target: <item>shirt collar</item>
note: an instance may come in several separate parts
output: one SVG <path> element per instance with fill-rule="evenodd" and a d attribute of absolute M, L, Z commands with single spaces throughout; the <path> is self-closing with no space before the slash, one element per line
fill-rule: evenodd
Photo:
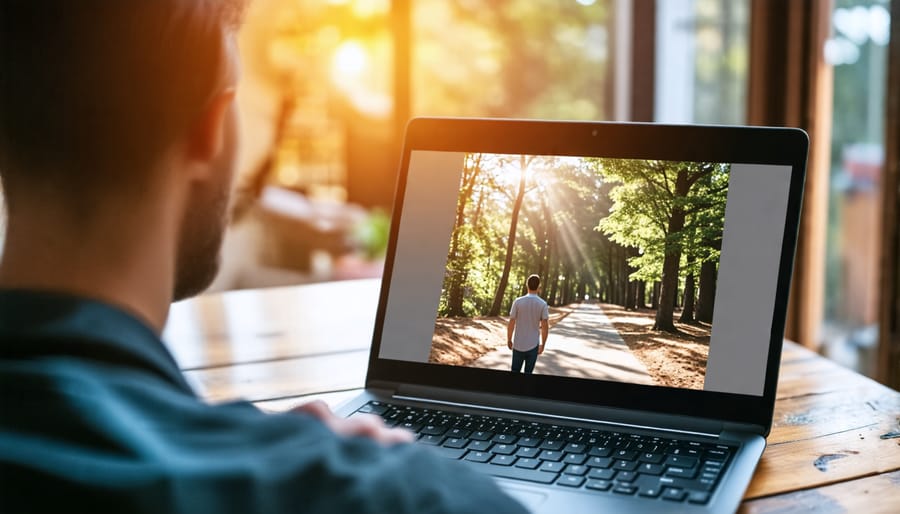
<path fill-rule="evenodd" d="M 37 359 L 45 357 L 66 356 L 152 373 L 183 390 L 194 394 L 181 373 L 174 359 L 158 336 L 146 324 L 120 309 L 99 301 L 57 293 L 15 290 L 0 290 L 0 360 Z"/>

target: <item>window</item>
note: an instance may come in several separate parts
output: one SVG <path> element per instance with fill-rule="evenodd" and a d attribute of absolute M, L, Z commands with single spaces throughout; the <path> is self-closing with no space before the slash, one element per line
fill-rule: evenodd
<path fill-rule="evenodd" d="M 826 292 L 824 322 L 821 333 L 826 355 L 872 376 L 878 335 L 879 268 L 881 244 L 882 197 L 881 182 L 884 166 L 885 91 L 887 82 L 887 54 L 890 30 L 890 17 L 887 0 L 837 0 L 832 15 L 832 34 L 824 48 L 826 60 L 834 67 L 833 127 L 832 133 L 825 288 Z"/>

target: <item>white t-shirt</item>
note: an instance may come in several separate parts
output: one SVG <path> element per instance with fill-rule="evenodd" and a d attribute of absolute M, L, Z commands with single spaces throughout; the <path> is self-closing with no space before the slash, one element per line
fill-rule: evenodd
<path fill-rule="evenodd" d="M 520 351 L 529 351 L 540 345 L 540 321 L 549 319 L 549 311 L 548 304 L 535 293 L 530 293 L 525 296 L 519 297 L 513 302 L 510 312 L 510 318 L 516 320 L 513 339 L 513 349 Z"/>

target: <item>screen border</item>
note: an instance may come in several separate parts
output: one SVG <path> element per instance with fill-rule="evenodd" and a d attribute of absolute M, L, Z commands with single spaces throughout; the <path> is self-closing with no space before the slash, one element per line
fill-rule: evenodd
<path fill-rule="evenodd" d="M 601 407 L 622 408 L 759 425 L 768 433 L 772 421 L 777 381 L 804 187 L 809 139 L 804 130 L 791 128 L 720 126 L 461 118 L 414 118 L 408 125 L 395 192 L 389 241 L 365 386 L 384 382 L 582 403 Z M 571 156 L 784 165 L 792 168 L 771 330 L 763 396 L 757 396 L 542 375 L 505 375 L 493 370 L 378 358 L 403 205 L 411 152 L 432 151 Z"/>

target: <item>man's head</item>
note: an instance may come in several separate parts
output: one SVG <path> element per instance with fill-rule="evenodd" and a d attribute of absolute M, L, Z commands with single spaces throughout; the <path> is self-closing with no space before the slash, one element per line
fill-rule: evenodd
<path fill-rule="evenodd" d="M 537 292 L 541 284 L 541 280 L 539 276 L 535 274 L 531 274 L 528 278 L 526 282 L 527 288 L 529 292 Z"/>
<path fill-rule="evenodd" d="M 243 10 L 244 0 L 4 0 L 0 6 L 0 170 L 11 226 L 20 212 L 32 211 L 39 204 L 59 206 L 71 215 L 73 226 L 89 223 L 100 207 L 112 199 L 141 201 L 156 186 L 161 170 L 178 169 L 185 181 L 186 206 L 178 235 L 175 292 L 177 298 L 202 290 L 215 275 L 237 145 L 233 99 L 239 70 L 233 37 Z"/>

